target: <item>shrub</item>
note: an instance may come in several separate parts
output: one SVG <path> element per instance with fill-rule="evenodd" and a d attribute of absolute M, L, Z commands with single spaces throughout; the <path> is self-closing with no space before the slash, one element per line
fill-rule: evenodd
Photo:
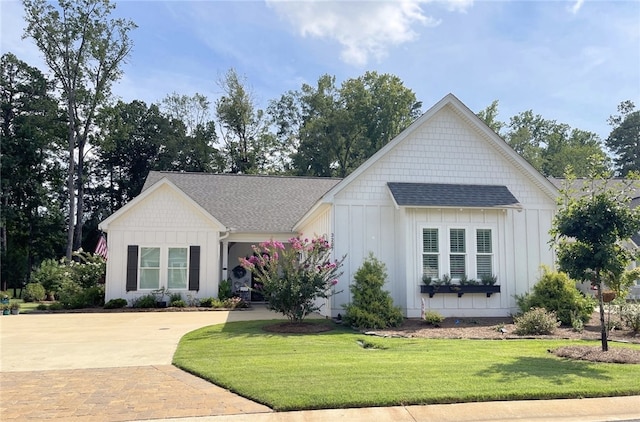
<path fill-rule="evenodd" d="M 137 298 L 132 301 L 132 307 L 137 308 L 154 308 L 157 306 L 157 302 L 156 297 L 152 294 L 148 294 Z"/>
<path fill-rule="evenodd" d="M 48 309 L 48 306 L 46 304 L 40 303 L 42 304 L 38 304 L 36 308 L 37 310 L 44 311 Z"/>
<path fill-rule="evenodd" d="M 344 306 L 346 313 L 344 320 L 349 325 L 362 328 L 383 328 L 397 326 L 404 320 L 400 307 L 393 306 L 393 300 L 388 292 L 383 289 L 387 276 L 385 264 L 370 254 L 353 276 L 355 281 L 350 288 L 353 298 L 352 304 Z"/>
<path fill-rule="evenodd" d="M 58 302 L 53 302 L 55 303 L 52 303 L 48 306 L 48 310 L 53 311 L 63 310 L 64 308 L 62 304 Z"/>
<path fill-rule="evenodd" d="M 52 259 L 48 259 L 43 261 L 40 265 L 31 275 L 31 280 L 36 283 L 40 283 L 44 288 L 46 293 L 57 295 L 62 286 L 63 282 L 67 281 L 71 281 L 71 274 L 64 263 Z"/>
<path fill-rule="evenodd" d="M 255 281 L 262 285 L 260 292 L 263 296 L 269 309 L 282 313 L 292 322 L 300 322 L 308 315 L 320 309 L 319 299 L 326 299 L 334 294 L 333 286 L 338 283 L 337 279 L 340 275 L 339 269 L 344 259 L 337 261 L 331 261 L 331 246 L 328 241 L 321 237 L 310 240 L 297 238 L 289 239 L 290 247 L 285 247 L 282 242 L 274 241 L 267 241 L 253 247 L 254 255 L 247 259 L 240 260 L 242 267 L 252 272 Z"/>
<path fill-rule="evenodd" d="M 575 281 L 569 278 L 568 274 L 561 272 L 553 272 L 545 268 L 542 277 L 534 287 L 531 293 L 519 296 L 516 296 L 516 302 L 523 314 L 533 308 L 543 308 L 549 311 L 555 312 L 562 324 L 572 326 L 572 317 L 581 319 L 583 323 L 589 321 L 594 310 L 596 303 L 594 299 L 585 296 L 576 288 Z"/>
<path fill-rule="evenodd" d="M 169 296 L 169 302 L 170 304 L 174 302 L 181 301 L 182 299 L 182 297 L 180 293 L 171 293 Z"/>
<path fill-rule="evenodd" d="M 620 316 L 625 325 L 629 328 L 635 333 L 640 333 L 640 303 L 629 303 L 622 307 Z"/>
<path fill-rule="evenodd" d="M 231 280 L 220 281 L 218 292 L 218 297 L 221 301 L 222 300 L 228 299 L 232 297 L 232 285 Z"/>
<path fill-rule="evenodd" d="M 83 288 L 77 283 L 73 281 L 69 280 L 64 280 L 61 285 L 58 292 L 58 300 L 64 308 L 69 309 L 76 309 L 85 307 L 84 305 Z"/>
<path fill-rule="evenodd" d="M 533 308 L 523 314 L 514 318 L 515 328 L 514 332 L 518 335 L 541 335 L 552 334 L 560 325 L 555 312 L 549 311 L 543 308 Z"/>
<path fill-rule="evenodd" d="M 103 279 L 106 268 L 106 262 L 103 257 L 79 250 L 73 253 L 74 261 L 72 261 L 66 265 L 68 269 L 71 279 L 84 288 L 88 288 L 98 285 Z"/>
<path fill-rule="evenodd" d="M 127 300 L 126 300 L 122 298 L 115 298 L 117 299 L 112 299 L 105 303 L 104 308 L 107 309 L 117 309 L 126 307 L 128 304 Z"/>
<path fill-rule="evenodd" d="M 437 327 L 443 322 L 445 318 L 439 313 L 436 311 L 427 311 L 424 316 L 424 320 L 427 324 L 432 325 Z"/>
<path fill-rule="evenodd" d="M 171 301 L 169 306 L 172 307 L 177 307 L 182 308 L 186 307 L 186 303 L 184 300 L 180 299 L 178 300 L 173 300 Z"/>
<path fill-rule="evenodd" d="M 234 297 L 226 299 L 225 300 L 221 302 L 222 307 L 230 309 L 248 308 L 249 304 L 240 298 L 238 297 Z"/>
<path fill-rule="evenodd" d="M 26 285 L 26 286 L 23 292 L 23 300 L 26 302 L 31 302 L 40 301 L 44 300 L 46 296 L 46 292 L 44 287 L 39 283 L 30 283 Z"/>
<path fill-rule="evenodd" d="M 216 298 L 210 297 L 208 298 L 204 298 L 199 301 L 199 305 L 202 307 L 206 307 L 209 308 L 213 307 L 212 304 L 215 299 L 216 301 Z"/>

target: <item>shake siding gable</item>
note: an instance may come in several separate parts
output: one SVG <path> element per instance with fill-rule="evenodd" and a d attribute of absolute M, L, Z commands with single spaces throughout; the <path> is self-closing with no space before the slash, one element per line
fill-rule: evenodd
<path fill-rule="evenodd" d="M 108 240 L 111 253 L 107 262 L 107 272 L 106 297 L 132 300 L 150 291 L 137 289 L 138 256 L 140 247 L 160 247 L 164 263 L 168 247 L 190 248 L 191 262 L 190 260 L 188 290 L 199 293 L 199 297 L 211 297 L 217 295 L 220 254 L 219 233 L 225 229 L 216 219 L 205 212 L 169 183 L 158 182 L 162 184 L 138 197 L 136 203 L 109 218 L 108 222 Z M 136 247 L 136 256 L 128 252 L 129 246 Z M 163 266 L 162 273 L 167 270 Z"/>

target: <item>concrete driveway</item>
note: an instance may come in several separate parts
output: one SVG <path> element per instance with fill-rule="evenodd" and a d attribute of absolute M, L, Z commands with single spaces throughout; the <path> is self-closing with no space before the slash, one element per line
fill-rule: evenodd
<path fill-rule="evenodd" d="M 163 312 L 79 313 L 17 315 L 0 317 L 0 368 L 1 372 L 92 368 L 106 368 L 171 364 L 173 354 L 181 337 L 188 332 L 204 326 L 233 321 L 280 318 L 277 314 L 258 306 L 250 310 L 232 311 Z"/>
<path fill-rule="evenodd" d="M 232 321 L 279 318 L 276 314 L 258 307 L 247 311 L 221 312 L 210 311 L 188 312 L 141 312 L 25 315 L 0 317 L 0 357 L 1 361 L 0 388 L 0 421 L 13 421 L 99 422 L 134 421 L 236 422 L 250 420 L 256 422 L 320 422 L 337 420 L 353 422 L 379 421 L 434 422 L 510 421 L 531 422 L 549 421 L 564 422 L 640 421 L 640 397 L 615 397 L 591 399 L 518 401 L 419 406 L 399 406 L 383 408 L 343 409 L 274 413 L 269 408 L 241 397 L 169 365 L 179 340 L 185 333 L 204 326 Z"/>

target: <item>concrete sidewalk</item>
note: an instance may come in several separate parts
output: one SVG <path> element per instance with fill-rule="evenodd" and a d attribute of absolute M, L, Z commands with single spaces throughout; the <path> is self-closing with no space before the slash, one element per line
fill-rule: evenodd
<path fill-rule="evenodd" d="M 354 409 L 336 409 L 278 413 L 184 372 L 170 365 L 172 356 L 181 337 L 188 332 L 201 327 L 231 321 L 280 318 L 262 306 L 246 311 L 222 312 L 207 311 L 191 312 L 146 312 L 21 315 L 0 318 L 0 421 L 101 421 L 105 422 L 143 420 L 196 422 L 249 421 L 264 422 L 376 421 L 561 421 L 640 421 L 640 396 L 573 400 L 519 401 Z"/>

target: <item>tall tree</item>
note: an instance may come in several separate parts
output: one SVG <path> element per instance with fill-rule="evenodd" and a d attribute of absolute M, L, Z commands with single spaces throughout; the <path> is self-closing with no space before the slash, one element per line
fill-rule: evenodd
<path fill-rule="evenodd" d="M 602 164 L 593 165 L 594 170 L 580 191 L 576 193 L 572 189 L 573 176 L 569 174 L 567 178 L 568 183 L 561 191 L 559 202 L 560 207 L 554 219 L 551 233 L 556 241 L 559 268 L 576 280 L 590 281 L 597 289 L 600 313 L 602 350 L 607 351 L 608 347 L 602 291 L 607 280 L 617 280 L 622 274 L 633 258 L 633 252 L 621 246 L 620 242 L 628 239 L 640 230 L 640 208 L 631 209 L 629 193 L 633 190 L 633 180 L 624 181 L 614 189 L 608 182 L 611 175 L 607 172 L 601 172 Z"/>
<path fill-rule="evenodd" d="M 0 216 L 0 245 L 3 284 L 0 290 L 4 290 L 8 287 L 18 287 L 28 280 L 31 269 L 44 259 L 57 258 L 64 248 L 64 219 L 63 212 L 64 170 L 61 159 L 64 148 L 64 116 L 58 108 L 58 103 L 52 94 L 52 85 L 39 70 L 17 59 L 15 55 L 9 53 L 2 56 L 0 63 L 0 97 L 2 152 L 0 157 L 2 196 L 2 212 Z"/>
<path fill-rule="evenodd" d="M 499 135 L 517 152 L 545 176 L 561 178 L 570 164 L 574 173 L 578 177 L 586 177 L 589 173 L 589 167 L 590 157 L 598 156 L 602 164 L 608 166 L 608 161 L 602 147 L 600 139 L 596 134 L 578 129 L 572 129 L 569 125 L 546 119 L 530 110 L 523 112 L 511 117 L 508 125 L 498 119 L 498 100 L 477 114 L 487 125 Z"/>
<path fill-rule="evenodd" d="M 234 69 L 230 69 L 217 81 L 224 94 L 215 102 L 215 110 L 224 146 L 223 150 L 228 163 L 228 170 L 232 173 L 256 173 L 264 171 L 268 165 L 268 159 L 273 147 L 274 139 L 269 133 L 263 110 L 257 108 L 255 99 L 246 85 L 246 81 L 238 75 Z"/>
<path fill-rule="evenodd" d="M 322 75 L 315 86 L 304 84 L 300 91 L 286 93 L 270 110 L 276 110 L 279 116 L 284 116 L 286 124 L 278 126 L 278 139 L 287 139 L 291 150 L 293 172 L 297 174 L 319 176 L 346 176 L 409 125 L 420 113 L 421 102 L 416 101 L 414 92 L 404 87 L 400 79 L 393 75 L 368 72 L 361 77 L 344 81 L 339 89 L 336 85 L 334 76 Z"/>
<path fill-rule="evenodd" d="M 616 166 L 616 172 L 623 177 L 631 171 L 640 171 L 640 110 L 635 111 L 635 104 L 631 101 L 624 101 L 619 104 L 618 109 L 619 114 L 610 116 L 608 123 L 614 128 L 609 136 L 605 141 L 606 145 L 615 155 L 614 161 Z"/>
<path fill-rule="evenodd" d="M 497 119 L 499 102 L 498 100 L 494 100 L 491 105 L 488 106 L 483 110 L 477 113 L 477 116 L 487 124 L 487 126 L 493 130 L 496 134 L 500 134 L 502 129 L 505 124 Z"/>
<path fill-rule="evenodd" d="M 68 213 L 67 259 L 71 259 L 72 251 L 80 246 L 84 221 L 83 208 L 85 179 L 84 168 L 85 148 L 98 109 L 109 97 L 112 83 L 122 75 L 121 66 L 130 52 L 133 44 L 128 35 L 135 26 L 130 20 L 110 18 L 115 5 L 108 0 L 59 0 L 57 7 L 44 0 L 23 0 L 26 25 L 24 36 L 34 40 L 61 91 L 65 104 L 68 123 L 67 137 L 68 141 L 68 168 L 67 189 L 69 198 Z"/>

